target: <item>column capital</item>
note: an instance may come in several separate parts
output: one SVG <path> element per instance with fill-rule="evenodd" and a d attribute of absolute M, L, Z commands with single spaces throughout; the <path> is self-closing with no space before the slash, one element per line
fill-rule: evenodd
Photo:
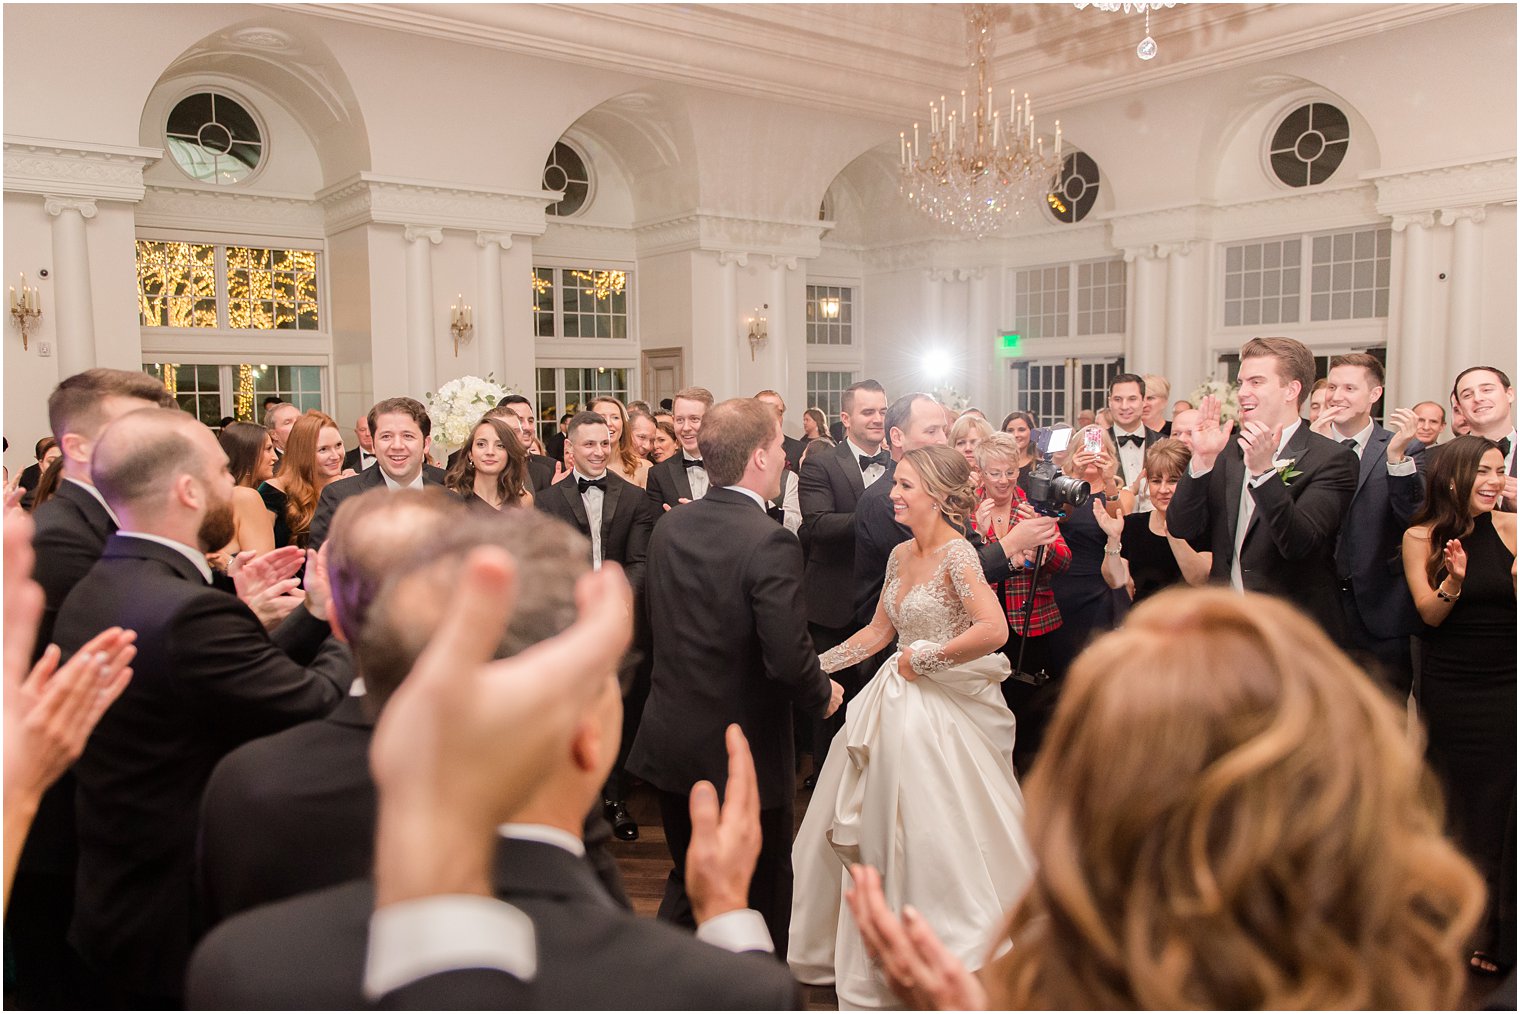
<path fill-rule="evenodd" d="M 1402 232 L 1413 225 L 1426 229 L 1434 228 L 1436 213 L 1428 210 L 1392 215 L 1391 227 L 1394 232 Z"/>
<path fill-rule="evenodd" d="M 721 266 L 737 265 L 739 267 L 747 267 L 749 256 L 748 252 L 736 250 L 722 249 L 716 252 L 717 263 Z"/>
<path fill-rule="evenodd" d="M 1159 259 L 1164 259 L 1174 256 L 1184 256 L 1189 253 L 1191 246 L 1191 241 L 1182 241 L 1169 243 L 1157 244 L 1155 250 L 1155 256 Z"/>
<path fill-rule="evenodd" d="M 69 210 L 77 211 L 83 219 L 93 219 L 97 213 L 97 201 L 90 198 L 65 197 L 54 195 L 46 195 L 44 207 L 49 216 L 58 216 Z"/>
<path fill-rule="evenodd" d="M 1124 247 L 1122 251 L 1123 260 L 1128 263 L 1144 260 L 1155 260 L 1158 256 L 1158 248 L 1154 243 L 1141 246 Z"/>
<path fill-rule="evenodd" d="M 1439 211 L 1439 220 L 1441 225 L 1450 226 L 1460 221 L 1468 221 L 1475 225 L 1482 224 L 1486 218 L 1487 205 L 1472 205 L 1463 207 L 1451 208 L 1444 208 Z"/>
<path fill-rule="evenodd" d="M 476 246 L 484 249 L 497 244 L 502 250 L 511 250 L 513 243 L 513 234 L 505 232 L 476 231 L 475 236 Z"/>
<path fill-rule="evenodd" d="M 779 267 L 785 267 L 786 270 L 795 270 L 798 266 L 798 258 L 795 256 L 787 256 L 776 254 L 772 254 L 769 259 L 770 265 L 773 270 Z"/>
<path fill-rule="evenodd" d="M 441 244 L 443 237 L 443 233 L 441 227 L 426 227 L 407 225 L 404 230 L 404 236 L 407 241 L 413 243 L 423 240 L 427 240 L 434 245 Z"/>

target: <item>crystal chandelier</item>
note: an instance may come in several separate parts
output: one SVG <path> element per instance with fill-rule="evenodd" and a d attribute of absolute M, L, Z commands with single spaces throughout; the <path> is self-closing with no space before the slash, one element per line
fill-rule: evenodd
<path fill-rule="evenodd" d="M 1020 104 L 1016 89 L 1010 89 L 1007 121 L 994 106 L 989 67 L 994 12 L 991 4 L 969 5 L 968 13 L 977 83 L 973 106 L 968 106 L 968 93 L 963 89 L 958 113 L 942 95 L 938 103 L 931 102 L 928 136 L 922 139 L 919 122 L 914 124 L 911 140 L 905 131 L 900 134 L 901 191 L 911 202 L 934 219 L 980 237 L 998 230 L 1026 206 L 1041 203 L 1052 189 L 1061 166 L 1061 132 L 1058 120 L 1052 150 L 1044 150 L 1044 139 L 1036 135 L 1031 100 L 1026 92 Z"/>
<path fill-rule="evenodd" d="M 1142 60 L 1151 60 L 1158 54 L 1158 47 L 1150 33 L 1150 12 L 1176 6 L 1175 0 L 1171 2 L 1088 2 L 1088 0 L 1079 0 L 1074 4 L 1079 11 L 1089 6 L 1098 10 L 1112 13 L 1121 12 L 1125 14 L 1144 12 L 1145 18 L 1145 36 L 1136 48 L 1136 56 Z"/>

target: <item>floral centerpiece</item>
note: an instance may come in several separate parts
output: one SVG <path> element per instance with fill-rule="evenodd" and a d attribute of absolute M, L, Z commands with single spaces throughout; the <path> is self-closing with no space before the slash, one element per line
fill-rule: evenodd
<path fill-rule="evenodd" d="M 427 395 L 427 407 L 431 422 L 431 438 L 434 444 L 449 452 L 463 446 L 469 439 L 474 427 L 481 417 L 510 392 L 490 375 L 483 379 L 475 376 L 464 376 L 443 384 L 438 391 Z"/>
<path fill-rule="evenodd" d="M 1188 399 L 1195 407 L 1201 406 L 1203 398 L 1210 396 L 1219 399 L 1221 406 L 1221 423 L 1226 422 L 1240 423 L 1240 410 L 1238 400 L 1238 385 L 1216 380 L 1208 380 L 1194 389 Z"/>
<path fill-rule="evenodd" d="M 970 407 L 969 399 L 954 388 L 947 386 L 934 388 L 933 395 L 940 403 L 953 411 L 961 412 Z"/>

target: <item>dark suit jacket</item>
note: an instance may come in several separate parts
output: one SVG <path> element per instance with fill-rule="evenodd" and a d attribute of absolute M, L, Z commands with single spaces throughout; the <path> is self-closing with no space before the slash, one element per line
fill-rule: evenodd
<path fill-rule="evenodd" d="M 642 594 L 646 555 L 657 513 L 643 490 L 610 471 L 606 473 L 608 486 L 603 496 L 600 540 L 603 559 L 621 564 L 636 596 Z M 573 473 L 535 497 L 535 506 L 573 526 L 589 539 L 589 519 Z"/>
<path fill-rule="evenodd" d="M 673 508 L 656 524 L 646 567 L 646 594 L 653 631 L 653 664 L 650 692 L 626 768 L 661 790 L 685 796 L 696 781 L 711 780 L 722 793 L 727 771 L 725 728 L 732 721 L 741 725 L 753 751 L 762 808 L 775 808 L 791 801 L 795 788 L 791 705 L 821 716 L 829 701 L 830 687 L 808 635 L 799 592 L 802 573 L 801 551 L 796 539 L 742 492 L 714 487 L 703 499 Z"/>
<path fill-rule="evenodd" d="M 347 697 L 328 717 L 244 744 L 224 757 L 211 776 L 201 803 L 198 868 L 204 924 L 209 927 L 246 910 L 369 875 L 372 870 L 377 800 L 368 759 L 374 724 L 359 697 Z M 583 831 L 589 865 L 609 896 L 630 908 L 616 863 L 607 846 L 613 834 L 598 805 L 592 808 Z"/>
<path fill-rule="evenodd" d="M 361 466 L 361 448 L 356 446 L 348 451 L 345 455 L 343 462 L 343 466 L 344 470 L 351 469 L 357 473 L 364 470 Z M 375 460 L 372 454 L 370 467 L 374 466 Z"/>
<path fill-rule="evenodd" d="M 854 588 L 854 557 L 855 547 L 854 514 L 859 499 L 866 489 L 858 460 L 847 442 L 841 442 L 829 453 L 813 453 L 805 463 L 799 477 L 799 505 L 803 519 L 798 535 L 806 554 L 805 584 L 807 621 L 829 628 L 847 628 L 854 622 L 854 601 L 845 590 Z"/>
<path fill-rule="evenodd" d="M 646 481 L 646 490 L 658 516 L 663 514 L 665 506 L 674 507 L 679 505 L 681 499 L 694 500 L 685 462 L 684 452 L 678 451 L 663 462 L 655 463 L 649 471 Z"/>
<path fill-rule="evenodd" d="M 59 609 L 67 595 L 99 559 L 109 537 L 118 529 L 106 508 L 88 491 L 68 479 L 61 479 L 56 494 L 35 511 L 33 544 L 36 560 L 33 576 L 44 590 L 45 606 L 34 652 L 34 660 L 51 642 L 53 629 Z"/>
<path fill-rule="evenodd" d="M 895 462 L 885 474 L 865 491 L 856 506 L 854 525 L 856 538 L 854 572 L 854 623 L 860 627 L 868 625 L 874 616 L 884 581 L 888 559 L 896 546 L 912 537 L 910 529 L 895 520 L 890 495 Z M 1006 554 L 998 540 L 986 542 L 971 534 L 968 539 L 977 549 L 985 579 L 993 586 L 1009 577 L 1011 572 Z"/>
<path fill-rule="evenodd" d="M 196 926 L 193 878 L 196 810 L 215 763 L 240 743 L 328 713 L 339 703 L 353 674 L 344 648 L 328 640 L 329 627 L 300 608 L 271 636 L 240 599 L 207 585 L 191 561 L 171 547 L 117 534 L 109 540 L 101 559 L 67 597 L 54 632 L 66 657 L 103 629 L 117 625 L 137 632 L 134 675 L 123 694 L 101 718 L 75 768 L 79 860 L 75 912 L 69 937 L 89 965 L 116 987 L 165 996 L 178 994 Z"/>
<path fill-rule="evenodd" d="M 1335 570 L 1334 547 L 1355 491 L 1358 462 L 1353 451 L 1310 431 L 1307 423 L 1301 423 L 1278 458 L 1294 459 L 1293 469 L 1303 473 L 1286 483 L 1273 476 L 1254 489 L 1254 513 L 1240 553 L 1244 589 L 1274 594 L 1292 602 L 1313 616 L 1333 637 L 1340 635 L 1339 585 Z M 1234 555 L 1241 489 L 1246 473 L 1238 436 L 1224 449 L 1207 475 L 1196 479 L 1184 471 L 1166 518 L 1170 533 L 1189 542 L 1196 551 L 1212 551 L 1211 579 L 1228 584 Z"/>
<path fill-rule="evenodd" d="M 800 998 L 798 988 L 785 967 L 766 954 L 734 954 L 698 941 L 688 932 L 662 922 L 640 918 L 614 904 L 583 862 L 554 844 L 508 839 L 498 845 L 493 887 L 497 896 L 521 909 L 534 923 L 538 964 L 535 980 L 525 985 L 507 975 L 473 970 L 433 975 L 402 991 L 412 1004 L 446 1008 L 571 1009 L 796 1009 Z M 197 950 L 187 980 L 187 998 L 192 1009 L 361 1009 L 367 1006 L 361 992 L 374 890 L 368 881 L 357 881 L 240 915 L 214 930 Z"/>
<path fill-rule="evenodd" d="M 1160 431 L 1144 426 L 1144 441 L 1142 452 L 1148 449 L 1165 435 Z M 1120 476 L 1123 485 L 1130 485 L 1137 476 L 1124 474 L 1122 457 L 1118 463 Z M 1110 426 L 1108 432 L 1109 437 L 1115 442 L 1116 450 L 1119 433 L 1116 426 Z"/>
<path fill-rule="evenodd" d="M 557 463 L 555 459 L 543 455 L 529 454 L 528 459 L 528 469 L 531 487 L 535 495 L 553 484 Z"/>
<path fill-rule="evenodd" d="M 783 435 L 783 449 L 786 459 L 788 469 L 795 472 L 799 469 L 801 456 L 806 444 L 805 440 Z"/>
<path fill-rule="evenodd" d="M 1360 461 L 1356 488 L 1348 515 L 1340 531 L 1335 554 L 1339 577 L 1350 579 L 1354 606 L 1368 631 L 1380 638 L 1396 638 L 1420 633 L 1422 625 L 1404 576 L 1402 560 L 1402 537 L 1423 500 L 1422 480 L 1417 471 L 1407 476 L 1389 476 L 1387 466 L 1387 449 L 1392 433 L 1376 423 Z M 1421 456 L 1414 455 L 1418 467 Z"/>
<path fill-rule="evenodd" d="M 343 500 L 375 488 L 383 488 L 385 484 L 384 474 L 377 465 L 354 476 L 329 483 L 323 490 L 309 528 L 308 549 L 317 550 L 326 539 L 334 514 Z M 424 465 L 422 474 L 424 485 L 442 486 L 446 472 L 431 465 Z"/>

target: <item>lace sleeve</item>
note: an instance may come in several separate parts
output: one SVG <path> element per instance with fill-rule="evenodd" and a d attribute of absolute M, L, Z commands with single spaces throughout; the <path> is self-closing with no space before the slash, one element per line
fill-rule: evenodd
<path fill-rule="evenodd" d="M 943 645 L 932 645 L 922 649 L 913 651 L 909 661 L 910 667 L 916 673 L 922 676 L 927 676 L 951 667 L 956 664 L 947 655 Z"/>
<path fill-rule="evenodd" d="M 886 611 L 886 599 L 895 593 L 899 557 L 902 545 L 893 548 L 888 558 L 884 583 L 875 614 L 871 623 L 846 641 L 822 654 L 819 661 L 824 672 L 830 674 L 869 658 L 890 643 L 894 631 Z"/>
<path fill-rule="evenodd" d="M 849 666 L 860 662 L 872 656 L 877 650 L 867 645 L 852 645 L 850 641 L 846 641 L 822 654 L 819 658 L 820 665 L 824 673 L 831 674 Z"/>
<path fill-rule="evenodd" d="M 973 596 L 976 584 L 985 584 L 980 559 L 976 551 L 968 541 L 958 540 L 948 547 L 945 563 L 951 583 L 957 595 L 964 601 L 969 601 Z"/>

